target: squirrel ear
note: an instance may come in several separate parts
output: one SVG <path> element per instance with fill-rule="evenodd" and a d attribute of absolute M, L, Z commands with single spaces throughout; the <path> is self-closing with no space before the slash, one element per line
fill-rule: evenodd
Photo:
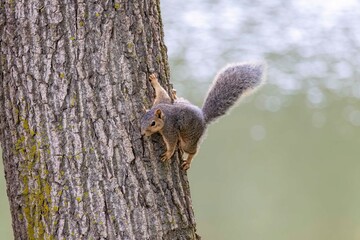
<path fill-rule="evenodd" d="M 157 117 L 161 119 L 163 115 L 161 109 L 158 109 L 156 110 L 154 115 Z"/>

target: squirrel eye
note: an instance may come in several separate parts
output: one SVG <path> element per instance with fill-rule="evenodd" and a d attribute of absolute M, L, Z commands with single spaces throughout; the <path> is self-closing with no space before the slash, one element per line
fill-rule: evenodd
<path fill-rule="evenodd" d="M 155 126 L 155 121 L 152 121 L 151 124 L 151 126 Z"/>

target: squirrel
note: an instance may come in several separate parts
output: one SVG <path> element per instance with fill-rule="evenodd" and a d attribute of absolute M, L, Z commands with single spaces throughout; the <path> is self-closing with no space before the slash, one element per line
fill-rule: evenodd
<path fill-rule="evenodd" d="M 149 76 L 149 80 L 155 91 L 155 97 L 152 108 L 144 114 L 141 120 L 141 131 L 142 135 L 149 136 L 155 133 L 160 133 L 166 146 L 166 150 L 161 156 L 161 161 L 167 161 L 172 157 L 178 144 L 181 151 L 187 153 L 188 157 L 181 165 L 183 170 L 189 169 L 192 160 L 198 150 L 198 146 L 201 138 L 204 135 L 207 125 L 226 113 L 237 101 L 243 95 L 256 88 L 262 84 L 265 67 L 263 63 L 240 63 L 227 66 L 217 74 L 214 81 L 207 94 L 202 108 L 195 106 L 185 99 L 176 97 L 176 91 L 172 89 L 172 99 L 167 92 L 159 83 L 157 78 L 154 73 Z"/>

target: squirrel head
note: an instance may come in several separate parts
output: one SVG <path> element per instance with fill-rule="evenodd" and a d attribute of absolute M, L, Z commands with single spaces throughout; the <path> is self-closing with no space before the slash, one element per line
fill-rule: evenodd
<path fill-rule="evenodd" d="M 165 117 L 161 109 L 159 108 L 154 108 L 150 110 L 142 117 L 141 122 L 141 134 L 147 136 L 149 136 L 153 134 L 154 133 L 158 132 L 163 129 L 164 125 L 164 117 Z"/>

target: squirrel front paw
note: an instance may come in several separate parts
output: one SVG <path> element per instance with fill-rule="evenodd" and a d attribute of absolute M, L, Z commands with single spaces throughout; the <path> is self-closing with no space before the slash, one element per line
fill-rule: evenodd
<path fill-rule="evenodd" d="M 153 83 L 153 82 L 157 82 L 157 78 L 155 74 L 154 73 L 149 76 L 149 81 Z"/>

